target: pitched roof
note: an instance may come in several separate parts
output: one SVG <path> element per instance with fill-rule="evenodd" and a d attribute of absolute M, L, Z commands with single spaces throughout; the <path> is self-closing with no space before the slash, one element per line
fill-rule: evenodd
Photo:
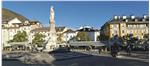
<path fill-rule="evenodd" d="M 80 31 L 89 32 L 92 32 L 99 31 L 99 30 L 91 28 L 83 28 L 76 31 Z"/>
<path fill-rule="evenodd" d="M 77 31 L 74 31 L 70 29 L 69 28 L 66 32 L 65 30 L 65 33 L 75 33 Z"/>
<path fill-rule="evenodd" d="M 107 22 L 110 23 L 119 23 L 123 22 L 130 23 L 148 23 L 149 22 L 149 18 L 148 17 L 144 19 L 146 20 L 144 22 L 143 19 L 145 18 L 141 17 L 136 17 L 133 19 L 129 18 L 123 19 L 124 18 L 117 19 L 113 19 Z M 128 20 L 128 22 L 125 21 Z M 135 21 L 136 19 L 137 21 L 138 22 Z"/>
<path fill-rule="evenodd" d="M 37 28 L 30 31 L 32 32 L 46 32 L 50 31 L 50 27 L 41 27 L 43 28 Z M 56 27 L 55 30 L 56 28 L 56 32 L 62 31 L 66 28 L 64 27 Z"/>

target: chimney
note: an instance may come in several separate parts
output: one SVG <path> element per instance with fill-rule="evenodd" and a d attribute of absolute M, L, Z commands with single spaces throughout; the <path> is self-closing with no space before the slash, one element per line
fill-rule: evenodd
<path fill-rule="evenodd" d="M 121 17 L 124 19 L 125 19 L 128 17 L 126 16 Z"/>

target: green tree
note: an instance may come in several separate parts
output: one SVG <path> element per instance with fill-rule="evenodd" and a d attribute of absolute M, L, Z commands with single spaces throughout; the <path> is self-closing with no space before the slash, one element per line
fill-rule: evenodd
<path fill-rule="evenodd" d="M 144 40 L 144 44 L 149 44 L 149 34 L 144 34 L 143 39 L 144 37 L 143 42 Z"/>
<path fill-rule="evenodd" d="M 149 34 L 144 34 L 143 38 L 145 39 L 149 39 Z"/>
<path fill-rule="evenodd" d="M 87 33 L 85 32 L 78 32 L 78 33 L 76 37 L 77 40 L 80 41 L 90 41 L 90 39 Z"/>
<path fill-rule="evenodd" d="M 100 36 L 101 35 L 97 36 L 97 40 L 100 41 Z"/>
<path fill-rule="evenodd" d="M 109 40 L 109 36 L 102 34 L 101 33 L 99 37 L 98 37 L 100 41 L 105 41 Z"/>
<path fill-rule="evenodd" d="M 24 30 L 23 32 L 19 31 L 18 30 L 17 34 L 14 35 L 13 40 L 10 41 L 15 42 L 23 42 L 29 40 L 27 38 L 27 34 Z"/>
<path fill-rule="evenodd" d="M 34 36 L 34 39 L 32 40 L 32 44 L 39 46 L 43 46 L 43 43 L 46 41 L 43 39 L 45 36 L 45 35 L 38 33 L 37 32 Z"/>
<path fill-rule="evenodd" d="M 59 34 L 57 34 L 58 38 L 57 36 L 57 41 L 60 43 L 64 42 L 63 41 L 63 33 Z"/>

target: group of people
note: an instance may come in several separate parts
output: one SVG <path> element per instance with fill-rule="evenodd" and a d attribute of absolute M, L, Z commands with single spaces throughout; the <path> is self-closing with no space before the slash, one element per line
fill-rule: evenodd
<path fill-rule="evenodd" d="M 111 45 L 111 51 L 110 49 L 112 57 L 116 57 L 117 56 L 119 51 L 123 50 L 123 47 L 118 45 L 117 43 L 113 43 L 115 44 Z M 125 49 L 127 53 L 127 55 L 131 55 L 132 45 L 131 44 L 127 44 L 125 48 Z"/>

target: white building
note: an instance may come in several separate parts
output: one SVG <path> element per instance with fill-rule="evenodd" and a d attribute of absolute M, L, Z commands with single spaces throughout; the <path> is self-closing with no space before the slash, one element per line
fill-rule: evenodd
<path fill-rule="evenodd" d="M 100 30 L 94 29 L 93 28 L 88 26 L 89 27 L 83 27 L 83 28 L 76 31 L 80 32 L 86 32 L 87 33 L 89 38 L 90 38 L 91 41 L 99 41 L 97 39 L 99 35 L 100 37 Z"/>
<path fill-rule="evenodd" d="M 43 27 L 41 28 L 37 28 L 33 30 L 30 32 L 30 36 L 29 40 L 31 40 L 28 42 L 32 43 L 33 38 L 34 40 L 34 36 L 37 32 L 38 33 L 45 35 L 47 37 L 43 38 L 43 39 L 47 41 L 49 38 L 49 34 L 50 28 L 48 27 Z M 57 36 L 59 34 L 64 34 L 65 31 L 66 33 L 67 29 L 66 27 L 56 27 L 55 30 L 56 28 L 56 32 Z M 62 37 L 63 39 L 64 37 L 65 36 Z M 62 40 L 65 41 L 64 39 Z"/>
<path fill-rule="evenodd" d="M 37 22 L 33 21 L 35 22 L 31 21 L 27 21 L 29 20 L 23 21 L 22 21 L 17 18 L 13 18 L 15 19 L 7 20 L 3 20 L 2 25 L 2 34 L 3 38 L 2 36 L 2 42 L 3 46 L 7 46 L 8 45 L 8 41 L 12 40 L 15 34 L 17 34 L 18 31 L 22 31 L 20 32 L 25 31 L 26 31 L 26 32 L 28 36 L 29 39 L 30 31 L 36 28 L 42 27 L 42 25 L 40 23 L 40 22 L 35 21 Z"/>
<path fill-rule="evenodd" d="M 77 32 L 70 29 L 68 29 L 64 34 L 64 38 L 65 42 L 67 42 L 72 39 L 77 35 Z"/>

